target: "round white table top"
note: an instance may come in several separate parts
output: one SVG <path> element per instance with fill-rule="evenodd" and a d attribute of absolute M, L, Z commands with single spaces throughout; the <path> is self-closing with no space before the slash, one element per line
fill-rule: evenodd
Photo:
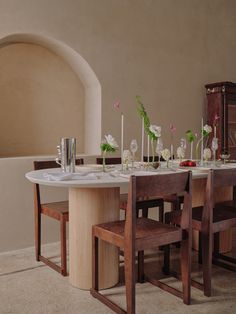
<path fill-rule="evenodd" d="M 52 169 L 46 169 L 28 172 L 25 176 L 31 182 L 49 186 L 64 187 L 71 188 L 75 187 L 84 188 L 102 188 L 127 187 L 129 181 L 130 175 L 160 175 L 186 171 L 190 169 L 171 169 L 161 169 L 153 171 L 147 171 L 137 170 L 126 172 L 121 173 L 117 170 L 111 168 L 108 172 L 96 171 L 92 171 L 94 170 L 84 172 L 77 169 L 77 172 L 73 174 L 66 174 L 62 173 L 60 168 L 56 168 Z M 206 178 L 209 168 L 203 169 L 191 169 L 193 174 L 193 179 Z M 89 167 L 86 165 L 87 169 Z"/>

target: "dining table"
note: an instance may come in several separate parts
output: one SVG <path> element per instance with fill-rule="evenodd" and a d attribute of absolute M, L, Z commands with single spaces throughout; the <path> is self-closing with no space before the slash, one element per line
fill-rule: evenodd
<path fill-rule="evenodd" d="M 120 199 L 120 195 L 127 193 L 128 189 L 129 179 L 131 175 L 161 175 L 181 171 L 186 171 L 190 169 L 179 169 L 178 167 L 166 168 L 163 166 L 159 169 L 147 169 L 135 168 L 128 171 L 121 171 L 119 165 L 107 167 L 107 171 L 103 172 L 99 165 L 82 165 L 76 167 L 76 173 L 62 173 L 60 168 L 33 171 L 26 173 L 26 178 L 33 183 L 37 183 L 41 185 L 68 188 L 69 192 L 69 282 L 74 286 L 78 288 L 87 290 L 91 288 L 92 284 L 92 226 L 97 224 L 114 221 L 120 219 L 120 212 L 119 207 Z M 100 289 L 105 289 L 113 286 L 118 283 L 119 275 L 119 253 L 117 248 L 105 243 L 100 243 L 99 258 L 99 263 Z M 192 188 L 192 206 L 200 206 L 204 204 L 207 173 L 211 167 L 193 167 L 192 172 L 193 181 Z M 227 187 L 222 189 L 215 191 L 215 201 L 221 201 L 232 199 L 232 187 Z M 230 249 L 230 241 L 231 237 L 230 233 L 224 232 L 221 236 L 221 249 L 226 251 Z M 236 167 L 235 164 L 227 167 Z"/>

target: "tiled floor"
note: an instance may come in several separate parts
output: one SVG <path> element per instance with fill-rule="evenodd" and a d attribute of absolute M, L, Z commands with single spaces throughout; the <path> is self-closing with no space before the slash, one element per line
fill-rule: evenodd
<path fill-rule="evenodd" d="M 68 281 L 68 277 L 63 277 L 48 267 L 35 261 L 33 248 L 0 255 L 0 314 L 10 313 L 15 314 L 73 314 L 77 313 L 82 314 L 98 314 L 111 313 L 111 311 L 97 300 L 91 297 L 88 291 L 82 291 L 71 286 Z M 192 313 L 208 313 L 220 314 L 229 313 L 235 313 L 236 309 L 236 273 L 232 272 L 213 266 L 213 296 L 209 298 L 203 296 L 202 292 L 192 287 L 192 305 L 188 306 L 184 305 L 181 300 L 147 283 L 136 285 L 137 289 L 136 293 L 137 297 L 137 313 L 147 314 L 162 313 Z M 146 259 L 146 268 L 148 272 L 158 276 L 158 269 L 160 274 L 162 253 L 148 252 Z M 124 288 L 119 286 L 105 291 L 115 301 L 124 306 Z M 58 251 L 58 244 L 46 245 L 45 249 L 50 256 L 56 256 Z M 201 273 L 198 265 L 195 261 L 193 264 L 194 271 L 192 276 L 201 278 Z M 177 268 L 178 253 L 172 253 L 172 265 Z M 181 285 L 173 278 L 167 280 L 176 287 Z M 194 259 L 196 262 L 196 255 L 194 252 Z"/>

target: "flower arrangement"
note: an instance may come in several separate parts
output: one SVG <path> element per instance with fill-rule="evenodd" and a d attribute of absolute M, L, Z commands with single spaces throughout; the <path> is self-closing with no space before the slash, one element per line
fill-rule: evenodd
<path fill-rule="evenodd" d="M 206 162 L 211 158 L 211 149 L 209 148 L 205 148 L 203 151 L 203 157 Z"/>
<path fill-rule="evenodd" d="M 197 160 L 199 156 L 198 155 L 199 146 L 202 141 L 204 141 L 204 139 L 208 139 L 209 134 L 212 132 L 212 128 L 211 126 L 206 124 L 206 126 L 205 124 L 201 130 L 201 137 L 198 141 L 196 147 L 196 158 Z"/>
<path fill-rule="evenodd" d="M 103 171 L 105 171 L 105 156 L 107 152 L 115 152 L 118 148 L 119 147 L 116 141 L 113 137 L 112 135 L 108 134 L 109 135 L 105 135 L 105 139 L 103 140 L 102 141 L 100 145 L 101 150 L 103 159 Z"/>
<path fill-rule="evenodd" d="M 152 155 L 152 161 L 154 164 L 155 158 L 155 151 L 154 149 L 155 143 L 157 140 L 157 138 L 161 136 L 161 126 L 153 125 L 151 125 L 150 120 L 143 104 L 140 96 L 136 96 L 136 100 L 138 104 L 138 112 L 140 116 L 143 120 L 144 124 L 144 128 L 145 132 L 148 136 L 148 137 L 151 141 Z"/>

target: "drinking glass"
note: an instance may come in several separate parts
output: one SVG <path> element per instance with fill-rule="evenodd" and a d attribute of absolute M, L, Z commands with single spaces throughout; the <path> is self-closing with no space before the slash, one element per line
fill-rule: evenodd
<path fill-rule="evenodd" d="M 156 152 L 158 156 L 158 160 L 160 164 L 161 158 L 161 154 L 163 150 L 163 142 L 160 136 L 159 138 L 158 136 L 156 148 Z"/>
<path fill-rule="evenodd" d="M 180 143 L 180 147 L 181 147 L 185 150 L 186 150 L 187 144 L 186 143 L 186 139 L 185 138 L 181 138 Z"/>
<path fill-rule="evenodd" d="M 218 148 L 218 138 L 214 137 L 213 137 L 211 146 L 213 153 L 214 166 L 215 164 L 216 166 L 216 152 Z"/>
<path fill-rule="evenodd" d="M 130 144 L 130 150 L 132 154 L 132 169 L 134 169 L 134 167 L 135 153 L 137 152 L 138 148 L 137 140 L 135 139 L 133 139 Z"/>

